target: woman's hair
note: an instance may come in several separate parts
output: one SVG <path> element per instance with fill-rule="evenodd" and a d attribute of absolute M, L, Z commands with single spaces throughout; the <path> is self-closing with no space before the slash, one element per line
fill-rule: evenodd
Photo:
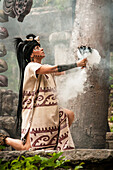
<path fill-rule="evenodd" d="M 20 82 L 19 97 L 18 103 L 17 114 L 17 130 L 19 130 L 21 125 L 21 120 L 22 122 L 21 118 L 22 106 L 22 98 L 23 88 L 24 72 L 26 65 L 31 61 L 30 58 L 31 55 L 35 46 L 40 46 L 39 41 L 38 43 L 35 39 L 36 36 L 34 34 L 30 34 L 26 36 L 27 39 L 23 41 L 20 37 L 19 39 L 19 37 L 14 39 L 14 43 L 16 51 L 18 64 L 19 65 L 20 73 Z"/>

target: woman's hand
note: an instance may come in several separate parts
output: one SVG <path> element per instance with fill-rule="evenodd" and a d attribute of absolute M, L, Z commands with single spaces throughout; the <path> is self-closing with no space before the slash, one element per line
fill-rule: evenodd
<path fill-rule="evenodd" d="M 77 67 L 86 67 L 87 58 L 85 58 L 77 62 Z"/>

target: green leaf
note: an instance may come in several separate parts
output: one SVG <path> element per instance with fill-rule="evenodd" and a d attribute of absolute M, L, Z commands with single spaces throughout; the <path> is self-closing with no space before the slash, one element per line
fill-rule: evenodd
<path fill-rule="evenodd" d="M 18 162 L 17 158 L 16 160 L 14 160 L 11 162 L 11 166 L 16 163 Z"/>
<path fill-rule="evenodd" d="M 76 166 L 74 170 L 78 170 L 84 168 L 81 166 Z"/>
<path fill-rule="evenodd" d="M 50 161 L 54 161 L 60 157 L 63 153 L 64 152 L 59 152 L 57 153 L 53 153 L 52 158 L 50 158 Z"/>
<path fill-rule="evenodd" d="M 0 150 L 3 149 L 5 149 L 5 146 L 0 145 Z"/>

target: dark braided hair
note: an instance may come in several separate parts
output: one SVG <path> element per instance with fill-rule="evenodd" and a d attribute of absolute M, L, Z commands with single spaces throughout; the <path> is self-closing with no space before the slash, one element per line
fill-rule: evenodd
<path fill-rule="evenodd" d="M 37 37 L 33 34 L 30 34 L 25 37 L 28 39 L 23 41 L 20 37 L 19 39 L 19 37 L 14 39 L 15 49 L 16 49 L 17 59 L 20 71 L 20 81 L 19 96 L 17 111 L 17 132 L 19 131 L 20 134 L 20 130 L 22 119 L 21 113 L 22 111 L 22 98 L 23 88 L 24 72 L 25 68 L 30 61 L 31 61 L 30 58 L 31 55 L 35 46 L 40 46 L 40 44 L 33 38 Z M 31 39 L 32 37 L 32 41 Z M 29 40 L 30 38 L 30 42 Z"/>

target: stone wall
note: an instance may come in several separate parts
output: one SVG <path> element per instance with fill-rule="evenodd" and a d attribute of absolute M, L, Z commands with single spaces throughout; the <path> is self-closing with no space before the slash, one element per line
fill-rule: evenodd
<path fill-rule="evenodd" d="M 11 136 L 12 137 L 16 137 L 15 130 L 15 121 L 17 109 L 18 99 L 18 94 L 13 92 L 14 91 L 8 90 L 3 89 L 1 90 L 0 91 L 0 131 L 5 133 L 6 134 Z"/>

